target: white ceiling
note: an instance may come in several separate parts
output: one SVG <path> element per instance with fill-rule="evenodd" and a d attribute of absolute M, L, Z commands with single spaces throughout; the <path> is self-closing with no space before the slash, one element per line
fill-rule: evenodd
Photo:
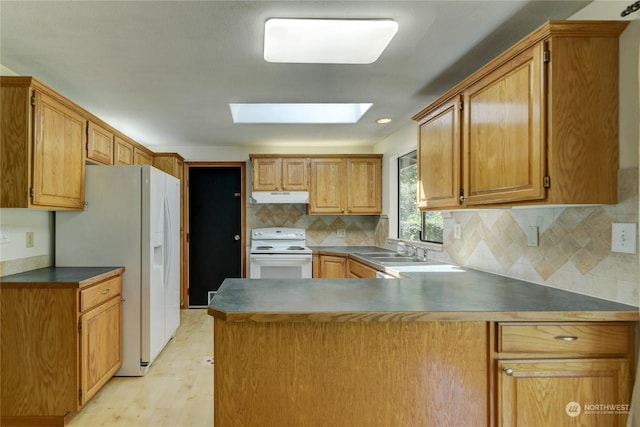
<path fill-rule="evenodd" d="M 565 19 L 587 5 L 589 1 L 115 1 L 5 1 L 0 1 L 0 64 L 21 75 L 34 76 L 137 141 L 157 151 L 163 146 L 258 146 L 262 145 L 359 146 L 376 144 L 409 121 L 411 116 L 482 64 L 548 19 Z M 271 17 L 324 18 L 391 18 L 398 22 L 400 29 L 378 61 L 369 65 L 276 64 L 264 62 L 262 49 L 264 21 Z M 356 125 L 263 125 L 233 124 L 228 104 L 242 102 L 371 102 L 375 104 Z M 386 126 L 374 123 L 375 118 L 390 116 L 395 120 Z"/>

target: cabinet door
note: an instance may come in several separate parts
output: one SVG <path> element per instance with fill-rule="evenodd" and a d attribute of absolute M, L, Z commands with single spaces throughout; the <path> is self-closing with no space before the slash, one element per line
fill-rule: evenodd
<path fill-rule="evenodd" d="M 337 214 L 341 214 L 345 213 L 345 203 L 346 163 L 345 159 L 339 158 L 315 158 L 311 160 L 311 167 L 309 203 L 309 214 L 315 214 L 330 213 Z"/>
<path fill-rule="evenodd" d="M 550 360 L 506 360 L 498 362 L 498 412 L 499 426 L 504 427 L 531 426 L 571 426 L 596 427 L 600 426 L 623 427 L 626 422 L 626 414 L 630 400 L 630 380 L 627 359 L 552 359 Z M 623 405 L 612 411 L 592 405 Z"/>
<path fill-rule="evenodd" d="M 542 199 L 546 196 L 543 181 L 545 167 L 545 123 L 542 48 L 541 43 L 530 48 L 468 88 L 464 95 L 464 136 L 465 152 L 464 161 L 465 183 L 464 188 L 467 205 L 510 202 L 514 201 Z"/>
<path fill-rule="evenodd" d="M 121 298 L 118 296 L 87 312 L 81 316 L 81 353 L 80 360 L 82 396 L 80 402 L 82 406 L 107 382 L 120 367 L 122 362 Z"/>
<path fill-rule="evenodd" d="M 346 163 L 347 165 L 347 212 L 350 214 L 378 214 L 382 212 L 381 197 L 381 158 L 349 158 Z"/>
<path fill-rule="evenodd" d="M 347 257 L 336 256 L 322 255 L 319 257 L 320 263 L 320 278 L 347 278 Z"/>
<path fill-rule="evenodd" d="M 43 93 L 36 91 L 34 154 L 33 159 L 34 165 L 33 174 L 34 178 L 33 199 L 32 204 L 47 207 L 56 207 L 72 209 L 83 209 L 84 201 L 85 153 L 85 118 L 60 103 L 53 98 Z"/>
<path fill-rule="evenodd" d="M 86 153 L 87 159 L 95 161 L 102 164 L 109 165 L 113 164 L 113 142 L 114 138 L 112 133 L 105 129 L 90 121 L 88 123 L 88 128 L 87 155 Z"/>
<path fill-rule="evenodd" d="M 424 118 L 419 127 L 418 164 L 418 205 L 420 209 L 451 207 L 456 208 L 460 206 L 461 179 L 462 173 L 461 167 L 460 110 L 460 97 L 456 97 L 441 106 Z"/>
<path fill-rule="evenodd" d="M 133 157 L 134 157 L 132 144 L 125 140 L 117 136 L 116 136 L 114 140 L 114 165 L 133 165 Z"/>
<path fill-rule="evenodd" d="M 134 147 L 134 151 L 133 164 L 140 165 L 153 165 L 153 160 L 152 156 L 148 153 L 136 147 Z"/>
<path fill-rule="evenodd" d="M 290 191 L 304 191 L 308 190 L 308 159 L 304 158 L 283 158 L 281 162 L 281 173 L 282 189 Z"/>
<path fill-rule="evenodd" d="M 253 161 L 253 166 L 252 171 L 253 175 L 252 179 L 254 191 L 276 191 L 281 190 L 281 170 L 282 160 L 279 158 L 255 158 Z"/>

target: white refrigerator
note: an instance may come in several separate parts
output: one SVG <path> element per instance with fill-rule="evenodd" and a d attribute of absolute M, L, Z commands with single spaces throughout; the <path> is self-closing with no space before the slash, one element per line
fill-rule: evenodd
<path fill-rule="evenodd" d="M 124 266 L 122 299 L 123 363 L 116 376 L 142 376 L 175 333 L 180 323 L 180 275 L 179 271 L 180 203 L 180 183 L 178 179 L 148 165 L 126 166 L 86 166 L 85 210 L 81 212 L 58 211 L 55 215 L 55 261 L 57 266 Z"/>

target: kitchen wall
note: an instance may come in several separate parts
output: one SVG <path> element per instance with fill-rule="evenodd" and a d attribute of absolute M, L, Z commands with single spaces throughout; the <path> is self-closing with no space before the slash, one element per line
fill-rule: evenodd
<path fill-rule="evenodd" d="M 611 252 L 611 223 L 618 222 L 639 224 L 638 203 L 638 148 L 640 144 L 639 129 L 639 74 L 640 17 L 636 17 L 620 37 L 620 115 L 619 130 L 620 152 L 618 194 L 618 205 L 572 207 L 568 206 L 536 208 L 465 210 L 445 212 L 445 237 L 441 250 L 429 250 L 429 258 L 576 292 L 639 306 L 639 254 L 621 254 Z M 373 151 L 384 153 L 383 181 L 390 184 L 383 195 L 385 210 L 389 215 L 389 235 L 394 238 L 397 221 L 393 207 L 396 196 L 394 180 L 397 157 L 414 149 L 417 145 L 417 124 L 411 123 L 403 129 L 375 146 Z M 572 19 L 619 19 L 620 2 L 599 1 L 592 3 Z M 540 243 L 538 247 L 527 246 L 526 232 L 529 226 L 539 226 Z M 461 225 L 462 233 L 460 241 L 453 238 L 453 226 L 457 223 Z"/>
<path fill-rule="evenodd" d="M 25 209 L 0 209 L 0 277 L 7 275 L 49 266 L 53 264 L 52 237 L 53 217 L 51 212 Z M 26 232 L 32 232 L 34 237 L 33 242 L 33 247 L 26 247 Z"/>

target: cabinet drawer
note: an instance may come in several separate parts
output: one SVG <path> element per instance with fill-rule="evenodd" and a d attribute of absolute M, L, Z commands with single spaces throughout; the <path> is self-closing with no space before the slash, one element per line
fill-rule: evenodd
<path fill-rule="evenodd" d="M 85 311 L 102 303 L 116 296 L 121 294 L 122 284 L 122 276 L 117 276 L 95 285 L 81 291 L 80 296 L 80 311 Z"/>
<path fill-rule="evenodd" d="M 555 353 L 606 354 L 625 354 L 629 352 L 630 324 L 622 322 L 612 322 L 609 323 L 500 323 L 498 327 L 498 352 L 503 353 L 542 353 L 551 354 Z"/>

